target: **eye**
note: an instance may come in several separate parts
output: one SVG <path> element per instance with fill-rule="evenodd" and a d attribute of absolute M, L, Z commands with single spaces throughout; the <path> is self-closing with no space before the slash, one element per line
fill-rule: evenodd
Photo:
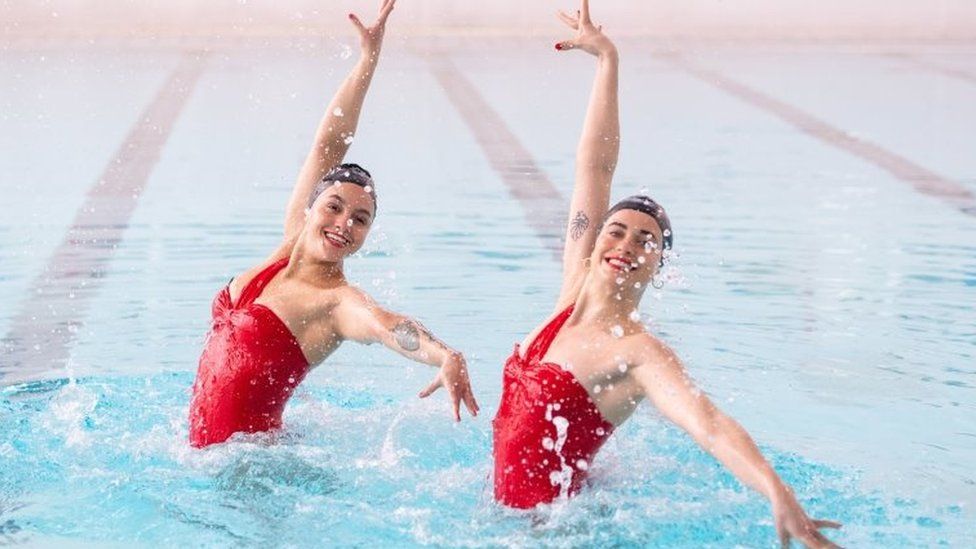
<path fill-rule="evenodd" d="M 367 219 L 361 216 L 355 218 L 355 222 L 359 225 L 367 225 Z"/>
<path fill-rule="evenodd" d="M 624 235 L 622 231 L 618 230 L 611 230 L 609 234 L 614 237 L 617 238 L 622 238 Z"/>
<path fill-rule="evenodd" d="M 333 202 L 328 205 L 329 208 L 332 212 L 337 213 L 341 211 L 341 206 L 337 203 Z"/>

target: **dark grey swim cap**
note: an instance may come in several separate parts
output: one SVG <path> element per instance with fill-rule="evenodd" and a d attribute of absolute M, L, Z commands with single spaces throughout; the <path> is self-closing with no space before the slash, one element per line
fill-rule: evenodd
<path fill-rule="evenodd" d="M 618 211 L 626 209 L 633 210 L 643 213 L 652 217 L 659 226 L 662 232 L 664 249 L 672 249 L 673 237 L 670 221 L 663 207 L 647 196 L 641 195 L 633 195 L 620 201 L 610 208 L 607 214 L 604 222 L 612 215 Z"/>
<path fill-rule="evenodd" d="M 377 199 L 375 189 L 375 185 L 370 174 L 366 169 L 355 163 L 343 163 L 329 170 L 316 185 L 311 193 L 307 204 L 307 208 L 311 208 L 315 201 L 322 192 L 330 186 L 337 182 L 348 183 L 352 183 L 364 188 L 373 200 L 374 204 L 374 213 L 377 206 Z"/>

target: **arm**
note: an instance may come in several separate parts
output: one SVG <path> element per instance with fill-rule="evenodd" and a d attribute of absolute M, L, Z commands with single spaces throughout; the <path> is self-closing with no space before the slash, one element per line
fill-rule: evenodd
<path fill-rule="evenodd" d="M 747 432 L 733 419 L 722 413 L 688 377 L 680 361 L 672 351 L 651 337 L 637 368 L 631 369 L 631 374 L 646 395 L 667 418 L 689 433 L 699 445 L 724 465 L 742 482 L 764 495 L 772 504 L 776 528 L 785 547 L 791 536 L 810 547 L 831 547 L 835 546 L 817 530 L 824 527 L 840 527 L 836 522 L 810 519 L 800 506 L 791 490 L 778 476 L 772 467 L 764 458 Z"/>
<path fill-rule="evenodd" d="M 367 27 L 353 14 L 348 15 L 361 36 L 361 58 L 343 82 L 326 109 L 317 129 L 312 146 L 301 169 L 295 186 L 287 207 L 284 228 L 286 241 L 298 233 L 303 225 L 306 203 L 314 187 L 328 170 L 341 163 L 351 143 L 357 127 L 364 100 L 377 65 L 382 44 L 386 21 L 395 4 L 395 0 L 383 0 L 378 19 L 372 27 Z"/>
<path fill-rule="evenodd" d="M 340 337 L 366 344 L 377 342 L 411 360 L 441 368 L 432 383 L 419 393 L 420 398 L 425 398 L 442 386 L 447 390 L 451 403 L 455 420 L 460 421 L 460 404 L 462 400 L 472 416 L 477 416 L 479 408 L 470 385 L 465 361 L 462 355 L 442 342 L 418 321 L 383 309 L 364 293 L 354 289 L 354 294 L 341 302 L 333 314 Z"/>
<path fill-rule="evenodd" d="M 584 0 L 576 18 L 561 12 L 560 18 L 579 33 L 575 39 L 558 43 L 555 47 L 561 51 L 579 49 L 598 57 L 597 70 L 577 151 L 574 189 L 571 200 L 563 258 L 563 284 L 559 302 L 563 302 L 585 272 L 584 261 L 592 252 L 600 223 L 608 208 L 611 183 L 619 152 L 618 85 L 618 54 L 614 45 L 590 19 L 588 0 Z"/>

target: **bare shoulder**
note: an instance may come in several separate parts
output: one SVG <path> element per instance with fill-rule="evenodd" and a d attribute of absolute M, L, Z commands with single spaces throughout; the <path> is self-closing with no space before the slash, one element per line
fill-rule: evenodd
<path fill-rule="evenodd" d="M 681 370 L 681 363 L 674 351 L 665 343 L 651 333 L 642 330 L 638 333 L 625 337 L 623 341 L 629 361 L 635 369 L 674 370 Z"/>

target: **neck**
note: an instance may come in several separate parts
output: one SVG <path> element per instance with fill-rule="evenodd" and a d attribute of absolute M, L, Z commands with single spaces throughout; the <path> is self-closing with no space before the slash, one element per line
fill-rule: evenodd
<path fill-rule="evenodd" d="M 584 321 L 591 322 L 620 324 L 629 320 L 631 314 L 638 306 L 644 290 L 635 288 L 631 283 L 617 284 L 615 280 L 600 277 L 590 271 L 585 278 L 577 298 L 574 315 Z"/>
<path fill-rule="evenodd" d="M 289 263 L 285 270 L 285 276 L 303 281 L 315 286 L 334 286 L 345 283 L 342 260 L 335 262 L 330 262 L 312 259 L 302 250 L 300 245 L 296 245 L 293 249 L 289 259 Z"/>

